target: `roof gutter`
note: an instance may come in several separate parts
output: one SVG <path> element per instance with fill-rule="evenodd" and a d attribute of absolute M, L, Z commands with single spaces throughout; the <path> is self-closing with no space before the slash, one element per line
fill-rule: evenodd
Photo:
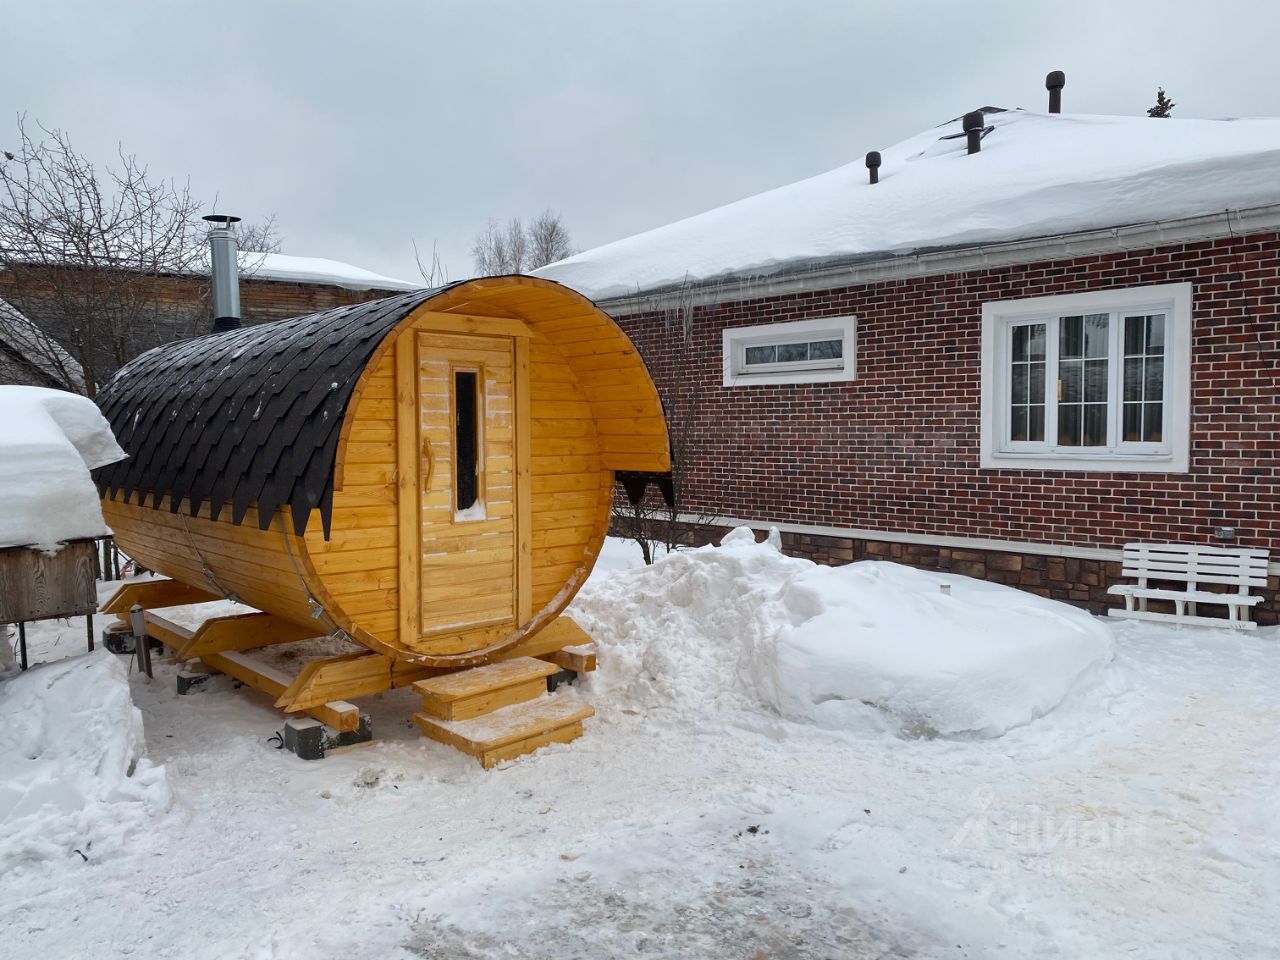
<path fill-rule="evenodd" d="M 1280 203 L 1254 207 L 1229 209 L 1213 213 L 996 243 L 890 252 L 788 264 L 769 274 L 730 273 L 684 285 L 670 285 L 626 296 L 596 300 L 599 306 L 613 316 L 626 316 L 661 309 L 675 296 L 695 306 L 777 297 L 876 283 L 1139 249 L 1280 230 Z"/>

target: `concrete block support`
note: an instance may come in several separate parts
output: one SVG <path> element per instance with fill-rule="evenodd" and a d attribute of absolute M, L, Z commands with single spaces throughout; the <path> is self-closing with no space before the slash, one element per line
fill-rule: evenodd
<path fill-rule="evenodd" d="M 312 717 L 292 718 L 286 721 L 283 733 L 283 747 L 304 760 L 318 760 L 323 758 L 327 752 L 337 748 L 370 741 L 372 737 L 371 720 L 367 714 L 361 714 L 358 730 L 340 733 Z"/>

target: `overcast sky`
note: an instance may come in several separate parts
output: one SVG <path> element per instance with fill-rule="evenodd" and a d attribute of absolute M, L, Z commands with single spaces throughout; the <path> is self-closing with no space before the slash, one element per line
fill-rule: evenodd
<path fill-rule="evenodd" d="M 45 1 L 6 4 L 0 60 L 0 147 L 10 146 L 17 112 L 68 132 L 81 153 L 108 162 L 119 142 L 161 174 L 190 179 L 194 192 L 251 221 L 275 213 L 287 253 L 334 258 L 405 279 L 417 279 L 411 241 L 428 251 L 435 241 L 454 279 L 471 275 L 471 240 L 488 219 L 559 210 L 580 249 L 595 246 L 835 167 L 981 105 L 1045 109 L 1044 73 L 1064 69 L 1067 112 L 1142 114 L 1163 84 L 1183 117 L 1280 115 L 1276 43 L 1280 33 L 1280 4 L 1273 0 L 989 2 L 801 2 L 780 3 L 437 0 L 410 4 L 344 0 L 102 3 Z"/>

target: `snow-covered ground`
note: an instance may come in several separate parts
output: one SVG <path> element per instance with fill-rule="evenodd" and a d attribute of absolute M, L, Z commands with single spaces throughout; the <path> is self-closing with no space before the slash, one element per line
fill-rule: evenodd
<path fill-rule="evenodd" d="M 1280 930 L 1280 638 L 1270 627 L 1251 634 L 1064 617 L 1053 629 L 1079 628 L 1090 657 L 1027 666 L 1021 688 L 1035 715 L 1001 734 L 866 722 L 904 702 L 935 702 L 898 686 L 871 690 L 872 707 L 842 699 L 860 695 L 858 671 L 833 671 L 795 704 L 772 699 L 771 686 L 820 649 L 806 633 L 820 617 L 835 617 L 858 649 L 860 631 L 882 629 L 886 611 L 873 609 L 863 621 L 836 603 L 796 606 L 819 573 L 740 542 L 737 561 L 759 574 L 749 584 L 679 554 L 644 572 L 624 545 L 615 543 L 573 608 L 602 646 L 600 671 L 573 691 L 598 707 L 584 738 L 485 773 L 472 759 L 420 738 L 408 718 L 417 698 L 403 690 L 368 700 L 378 743 L 308 764 L 268 743 L 281 718 L 263 699 L 220 678 L 212 689 L 179 700 L 168 665 L 151 681 L 131 676 L 151 762 L 162 765 L 174 803 L 116 843 L 15 864 L 0 873 L 0 957 L 348 958 L 857 957 L 1271 958 Z M 34 661 L 79 655 L 83 626 L 36 624 L 30 631 Z M 863 653 L 858 661 L 892 683 L 891 660 Z M 841 574 L 882 578 L 891 593 L 906 583 L 891 569 Z M 735 609 L 713 594 L 728 581 L 744 586 Z M 1075 678 L 1046 693 L 1045 675 L 1073 671 Z M 957 603 L 967 583 L 950 578 Z M 959 619 L 938 620 L 954 636 Z"/>

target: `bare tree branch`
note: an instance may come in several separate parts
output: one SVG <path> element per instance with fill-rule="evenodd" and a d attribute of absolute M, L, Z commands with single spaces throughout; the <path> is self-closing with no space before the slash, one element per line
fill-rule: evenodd
<path fill-rule="evenodd" d="M 251 223 L 241 223 L 236 225 L 237 246 L 239 250 L 255 253 L 281 253 L 282 242 L 278 232 L 275 214 L 270 214 L 263 220 Z"/>
<path fill-rule="evenodd" d="M 421 276 L 428 287 L 440 286 L 449 282 L 449 271 L 442 261 L 438 249 L 437 243 L 433 240 L 430 268 L 424 265 L 416 240 L 413 243 L 415 259 Z"/>
<path fill-rule="evenodd" d="M 563 222 L 559 213 L 547 209 L 532 221 L 528 229 L 529 262 L 528 269 L 535 269 L 566 258 L 574 253 L 569 233 Z"/>
<path fill-rule="evenodd" d="M 4 293 L 49 336 L 63 344 L 83 369 L 83 389 L 91 397 L 108 374 L 147 347 L 187 331 L 174 328 L 179 281 L 202 272 L 203 232 L 198 216 L 200 204 L 191 196 L 188 185 L 150 177 L 147 168 L 121 149 L 115 166 L 99 169 L 75 150 L 67 133 L 38 125 L 32 131 L 24 116 L 18 116 L 16 149 L 5 150 L 0 161 L 0 267 L 5 273 Z"/>
<path fill-rule="evenodd" d="M 487 276 L 523 273 L 563 258 L 573 252 L 568 231 L 558 214 L 547 209 L 531 222 L 527 230 L 519 217 L 512 217 L 504 227 L 491 218 L 484 230 L 477 235 L 471 249 L 477 274 Z"/>

